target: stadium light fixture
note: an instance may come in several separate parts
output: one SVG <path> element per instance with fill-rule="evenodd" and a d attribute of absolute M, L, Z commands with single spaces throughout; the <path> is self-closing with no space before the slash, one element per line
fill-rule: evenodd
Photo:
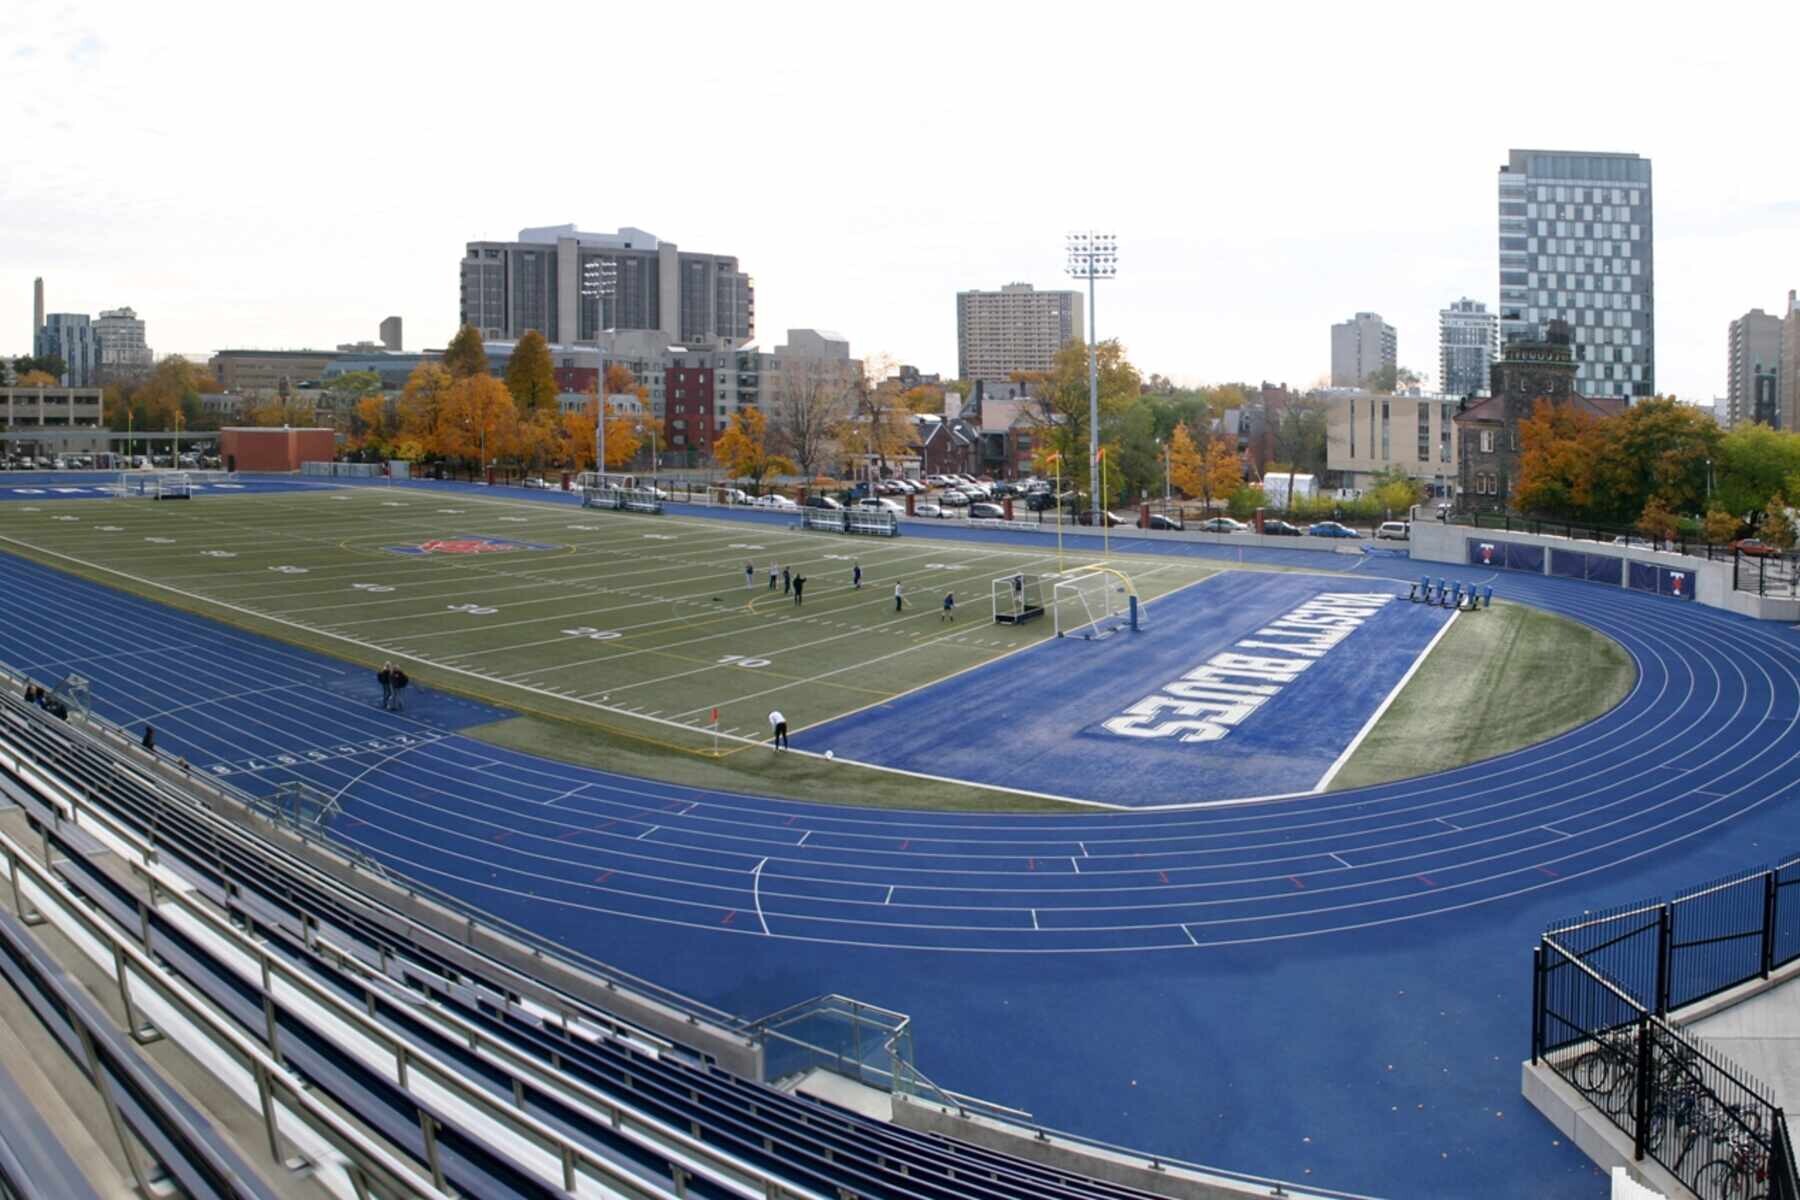
<path fill-rule="evenodd" d="M 1086 280 L 1088 285 L 1088 333 L 1090 412 L 1089 463 L 1090 506 L 1097 514 L 1103 510 L 1098 488 L 1100 455 L 1098 428 L 1098 403 L 1095 287 L 1098 280 L 1115 278 L 1117 273 L 1117 238 L 1114 234 L 1090 231 L 1069 233 L 1066 238 L 1067 272 L 1073 278 Z"/>
<path fill-rule="evenodd" d="M 594 333 L 596 356 L 596 481 L 604 487 L 606 403 L 605 376 L 600 334 L 603 325 L 604 299 L 617 295 L 617 259 L 596 255 L 584 261 L 582 270 L 581 293 L 584 298 L 596 299 L 596 319 Z"/>

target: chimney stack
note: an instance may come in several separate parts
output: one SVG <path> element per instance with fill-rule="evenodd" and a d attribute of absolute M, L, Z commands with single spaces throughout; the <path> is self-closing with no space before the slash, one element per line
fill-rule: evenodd
<path fill-rule="evenodd" d="M 37 277 L 34 281 L 34 321 L 32 333 L 33 354 L 35 354 L 35 345 L 37 337 L 44 325 L 45 316 L 44 283 L 42 277 Z"/>

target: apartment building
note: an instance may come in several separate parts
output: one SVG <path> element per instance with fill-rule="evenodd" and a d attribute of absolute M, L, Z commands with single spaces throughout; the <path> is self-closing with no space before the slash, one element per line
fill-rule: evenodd
<path fill-rule="evenodd" d="M 1017 372 L 1047 373 L 1058 350 L 1071 340 L 1080 340 L 1083 336 L 1084 301 L 1079 291 L 1037 291 L 1028 283 L 1011 283 L 996 291 L 965 290 L 957 294 L 958 377 L 962 380 L 1004 384 Z"/>

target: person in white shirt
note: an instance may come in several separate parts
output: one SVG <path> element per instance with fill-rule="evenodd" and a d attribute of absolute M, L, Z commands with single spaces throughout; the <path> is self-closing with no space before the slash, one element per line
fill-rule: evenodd
<path fill-rule="evenodd" d="M 769 721 L 773 731 L 775 747 L 778 751 L 788 748 L 788 726 L 784 715 L 778 710 L 772 710 L 769 715 Z"/>

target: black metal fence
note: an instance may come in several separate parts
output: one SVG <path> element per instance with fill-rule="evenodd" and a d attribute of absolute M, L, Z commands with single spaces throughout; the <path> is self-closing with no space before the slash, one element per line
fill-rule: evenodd
<path fill-rule="evenodd" d="M 1739 554 L 1734 563 L 1734 589 L 1760 595 L 1792 598 L 1800 595 L 1800 558 L 1792 554 L 1755 556 Z"/>
<path fill-rule="evenodd" d="M 1460 525 L 1565 538 L 1570 540 L 1634 546 L 1720 561 L 1732 559 L 1736 553 L 1730 544 L 1709 542 L 1702 534 L 1692 530 L 1678 530 L 1672 538 L 1650 538 L 1634 527 L 1615 526 L 1531 517 L 1503 512 L 1464 511 L 1447 514 L 1449 522 Z"/>
<path fill-rule="evenodd" d="M 1800 856 L 1769 869 L 1737 875 L 1694 889 L 1676 898 L 1592 914 L 1547 929 L 1534 955 L 1532 1062 L 1548 1065 L 1633 1140 L 1635 1155 L 1655 1159 L 1704 1200 L 1800 1200 L 1800 1187 L 1784 1112 L 1766 1089 L 1693 1036 L 1667 1023 L 1665 1015 L 1800 958 Z"/>

